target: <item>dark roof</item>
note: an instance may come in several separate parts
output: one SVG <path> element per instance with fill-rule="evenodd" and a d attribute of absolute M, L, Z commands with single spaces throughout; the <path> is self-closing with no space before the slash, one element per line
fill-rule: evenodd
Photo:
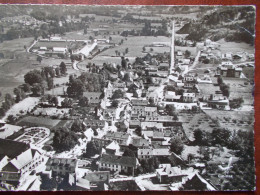
<path fill-rule="evenodd" d="M 134 157 L 130 157 L 124 156 L 120 157 L 120 156 L 111 155 L 103 154 L 100 160 L 101 163 L 105 163 L 110 164 L 119 165 L 129 167 L 136 167 L 137 163 L 136 158 Z"/>
<path fill-rule="evenodd" d="M 0 139 L 0 156 L 5 155 L 12 159 L 16 157 L 30 148 L 30 145 L 25 143 L 11 140 L 4 139 Z"/>
<path fill-rule="evenodd" d="M 133 138 L 133 145 L 137 147 L 148 146 L 149 146 L 149 141 L 145 139 L 141 138 Z"/>

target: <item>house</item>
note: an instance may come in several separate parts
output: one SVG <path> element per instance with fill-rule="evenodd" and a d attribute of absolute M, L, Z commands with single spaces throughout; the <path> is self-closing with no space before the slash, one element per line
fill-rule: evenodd
<path fill-rule="evenodd" d="M 141 122 L 138 120 L 130 120 L 129 124 L 129 128 L 134 128 L 141 127 Z"/>
<path fill-rule="evenodd" d="M 102 93 L 100 92 L 83 92 L 83 97 L 87 97 L 89 101 L 89 104 L 97 105 L 98 104 L 102 101 L 101 100 L 100 98 Z"/>
<path fill-rule="evenodd" d="M 65 47 L 53 47 L 53 53 L 55 53 L 60 54 L 58 53 L 62 54 L 65 54 L 67 52 L 67 48 Z"/>
<path fill-rule="evenodd" d="M 222 64 L 217 67 L 217 74 L 218 74 L 224 77 L 232 77 L 239 78 L 241 77 L 242 69 L 243 68 L 236 67 L 236 66 L 232 64 L 234 63 L 227 61 L 229 62 L 222 62 Z"/>
<path fill-rule="evenodd" d="M 113 121 L 116 117 L 116 108 L 110 107 L 112 108 L 108 108 L 102 109 L 102 113 L 104 118 L 107 119 L 111 119 Z"/>
<path fill-rule="evenodd" d="M 195 93 L 183 93 L 183 102 L 190 103 L 194 102 L 195 100 Z"/>
<path fill-rule="evenodd" d="M 100 159 L 99 164 L 99 170 L 108 170 L 121 173 L 129 174 L 134 175 L 134 171 L 136 170 L 139 165 L 139 164 L 138 160 L 134 157 L 122 156 L 117 156 L 113 155 L 103 154 Z"/>
<path fill-rule="evenodd" d="M 105 138 L 99 138 L 93 137 L 92 141 L 101 148 L 105 147 L 111 143 L 113 141 Z"/>
<path fill-rule="evenodd" d="M 145 122 L 141 122 L 141 128 L 144 129 L 150 128 L 154 128 L 160 131 L 162 131 L 164 127 L 163 124 L 164 123 L 153 121 L 143 121 Z"/>
<path fill-rule="evenodd" d="M 208 98 L 208 102 L 207 102 L 209 107 L 221 109 L 227 109 L 229 105 L 229 99 L 221 94 L 211 94 L 209 100 Z"/>
<path fill-rule="evenodd" d="M 170 152 L 168 148 L 138 148 L 138 149 L 137 153 L 138 157 L 139 160 L 144 159 L 148 159 L 154 157 L 166 157 L 170 156 Z"/>
<path fill-rule="evenodd" d="M 108 186 L 110 178 L 110 172 L 108 171 L 97 171 L 95 172 L 84 173 L 86 174 L 81 178 L 77 178 L 76 181 L 75 186 L 76 184 L 76 190 L 84 190 L 97 191 L 101 191 L 106 190 L 107 187 L 105 186 Z"/>
<path fill-rule="evenodd" d="M 120 146 L 119 145 L 116 141 L 112 141 L 109 145 L 107 145 L 105 149 L 106 149 L 106 154 L 116 155 L 121 156 L 120 150 Z"/>
<path fill-rule="evenodd" d="M 53 176 L 60 175 L 64 176 L 67 175 L 71 173 L 75 173 L 78 166 L 78 161 L 77 159 L 69 158 L 49 158 L 46 164 L 46 171 L 51 173 L 49 174 Z"/>
<path fill-rule="evenodd" d="M 164 183 L 166 184 L 173 183 L 177 183 L 182 182 L 184 178 L 188 176 L 179 166 L 177 167 L 171 167 L 171 165 L 169 164 L 160 164 L 158 169 L 156 169 L 156 175 L 160 183 Z"/>
<path fill-rule="evenodd" d="M 132 99 L 131 102 L 133 106 L 147 106 L 148 104 L 148 100 L 144 99 Z"/>
<path fill-rule="evenodd" d="M 113 140 L 118 142 L 118 144 L 123 145 L 129 145 L 129 144 L 131 140 L 131 138 L 130 134 L 123 132 L 107 132 L 106 136 L 105 134 L 104 137 L 106 139 Z"/>
<path fill-rule="evenodd" d="M 194 173 L 190 173 L 182 182 L 181 185 L 178 186 L 178 190 L 180 188 L 184 190 L 191 191 L 191 190 L 196 191 L 194 190 L 207 191 L 215 191 L 218 189 L 214 186 L 200 175 L 199 173 L 193 172 Z M 171 188 L 170 186 L 171 190 L 175 191 L 177 189 L 175 188 Z"/>
<path fill-rule="evenodd" d="M 34 169 L 41 165 L 44 160 L 43 156 L 42 155 L 38 150 L 34 149 L 31 148 L 30 145 L 22 142 L 15 141 L 4 139 L 0 139 L 0 182 L 5 182 L 7 183 L 15 186 L 20 182 L 26 179 L 26 176 L 30 174 Z"/>
<path fill-rule="evenodd" d="M 85 126 L 92 128 L 101 128 L 101 129 L 105 127 L 105 123 L 106 124 L 104 120 L 94 120 L 86 118 L 83 123 L 85 124 Z"/>
<path fill-rule="evenodd" d="M 180 102 L 181 100 L 181 95 L 176 95 L 176 93 L 171 91 L 166 91 L 164 99 L 164 101 L 175 102 Z"/>
<path fill-rule="evenodd" d="M 149 140 L 143 138 L 135 137 L 133 138 L 132 139 L 132 145 L 138 148 L 142 148 L 140 147 L 145 148 L 146 148 L 150 146 L 150 144 Z"/>

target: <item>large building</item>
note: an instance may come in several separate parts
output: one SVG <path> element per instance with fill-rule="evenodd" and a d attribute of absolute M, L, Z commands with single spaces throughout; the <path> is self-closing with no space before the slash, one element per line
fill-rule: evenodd
<path fill-rule="evenodd" d="M 222 64 L 217 68 L 217 72 L 219 76 L 220 75 L 224 77 L 230 77 L 239 78 L 241 77 L 242 69 L 243 68 L 239 68 L 232 64 L 232 62 L 222 62 Z"/>
<path fill-rule="evenodd" d="M 29 144 L 24 143 L 5 139 L 0 139 L 0 182 L 4 182 L 12 184 L 15 186 L 20 182 L 25 179 L 26 175 L 28 175 L 37 167 L 44 161 L 44 159 L 39 151 L 31 148 Z"/>

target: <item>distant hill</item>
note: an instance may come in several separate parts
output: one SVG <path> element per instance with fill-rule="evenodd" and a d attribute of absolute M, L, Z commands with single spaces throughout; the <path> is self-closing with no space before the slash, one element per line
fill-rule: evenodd
<path fill-rule="evenodd" d="M 209 38 L 214 41 L 222 39 L 223 37 L 226 41 L 243 42 L 254 44 L 255 24 L 255 8 L 252 6 L 219 6 L 212 10 L 203 16 L 199 20 L 190 22 L 184 25 L 177 33 L 180 34 L 189 34 L 186 38 L 191 40 L 198 41 L 204 40 L 205 38 Z"/>

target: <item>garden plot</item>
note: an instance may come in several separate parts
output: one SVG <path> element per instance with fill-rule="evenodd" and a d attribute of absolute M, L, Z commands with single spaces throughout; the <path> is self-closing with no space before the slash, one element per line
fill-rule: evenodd
<path fill-rule="evenodd" d="M 33 128 L 28 128 L 24 130 L 24 134 L 23 134 L 14 140 L 17 141 L 23 142 L 27 143 L 30 143 L 38 146 L 43 144 L 49 136 L 50 134 L 50 130 L 46 128 L 42 127 L 31 127 Z"/>

